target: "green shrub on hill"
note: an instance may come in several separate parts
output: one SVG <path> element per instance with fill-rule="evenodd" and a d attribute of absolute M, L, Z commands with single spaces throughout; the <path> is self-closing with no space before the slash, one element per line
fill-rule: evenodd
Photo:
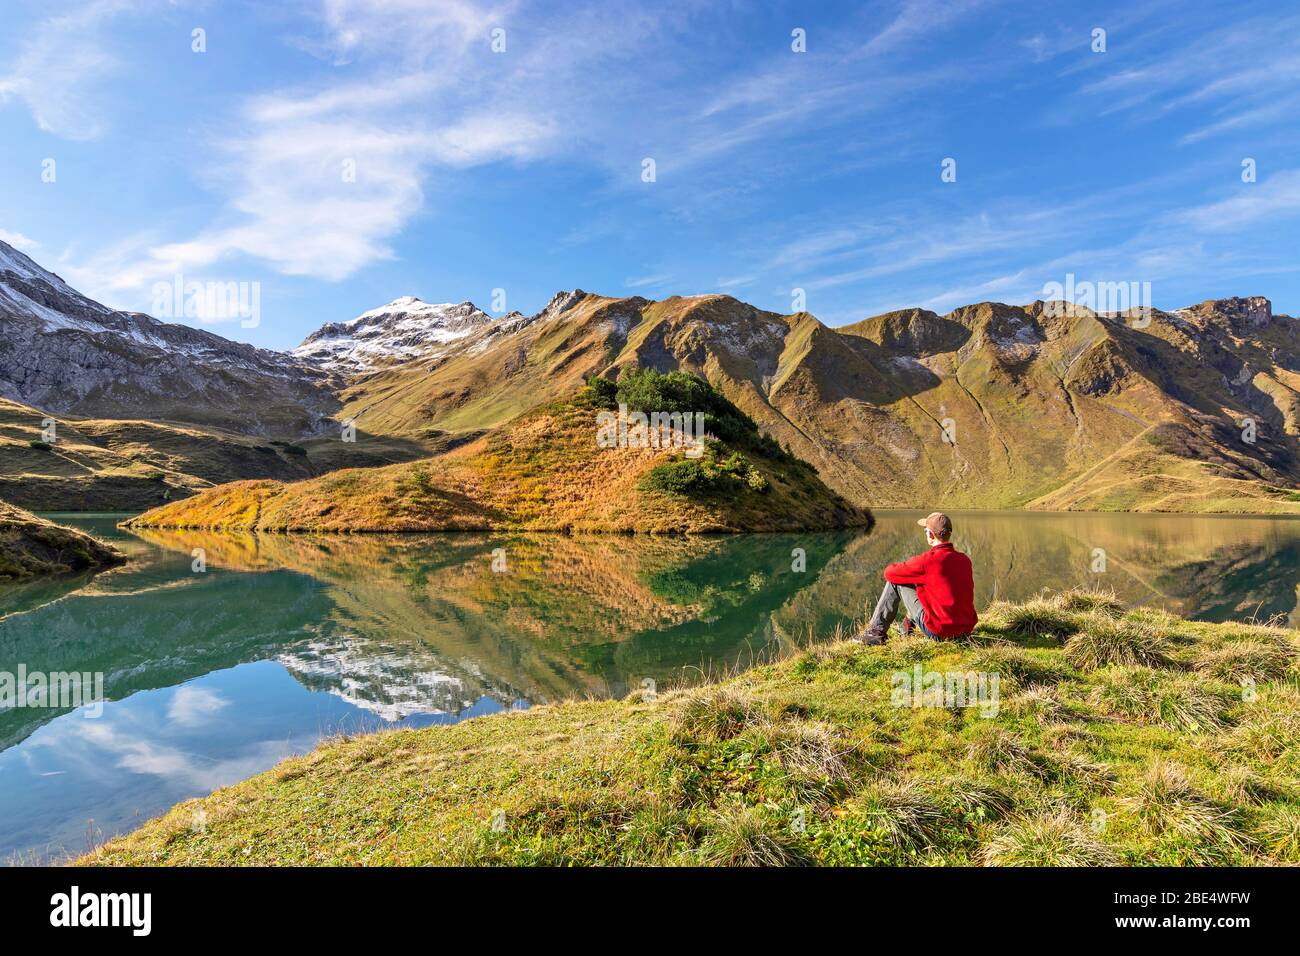
<path fill-rule="evenodd" d="M 741 452 L 733 452 L 723 459 L 727 447 L 715 439 L 706 437 L 704 454 L 698 458 L 683 457 L 657 465 L 648 472 L 639 485 L 642 490 L 699 497 L 725 493 L 733 494 L 746 488 L 759 493 L 765 493 L 769 487 L 767 479 Z"/>
<path fill-rule="evenodd" d="M 616 408 L 618 403 L 617 395 L 618 387 L 617 383 L 603 377 L 594 375 L 587 378 L 583 395 L 586 399 L 598 407 L 610 409 Z"/>
<path fill-rule="evenodd" d="M 661 373 L 653 369 L 628 369 L 623 371 L 617 383 L 597 375 L 586 380 L 585 397 L 598 407 L 614 408 L 621 404 L 630 410 L 650 414 L 656 412 L 698 413 L 704 416 L 706 433 L 732 445 L 739 445 L 761 456 L 786 463 L 800 462 L 773 438 L 762 432 L 753 420 L 701 377 L 679 370 Z"/>

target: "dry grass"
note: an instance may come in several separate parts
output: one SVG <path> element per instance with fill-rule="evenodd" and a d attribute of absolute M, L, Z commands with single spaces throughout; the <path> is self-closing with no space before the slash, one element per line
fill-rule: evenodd
<path fill-rule="evenodd" d="M 1127 667 L 1137 666 L 1160 667 L 1170 663 L 1170 642 L 1158 629 L 1149 623 L 1097 615 L 1089 619 L 1086 627 L 1067 641 L 1065 647 L 1066 660 L 1074 667 L 1087 670 L 1113 665 Z"/>
<path fill-rule="evenodd" d="M 801 862 L 789 824 L 781 824 L 774 821 L 760 809 L 748 806 L 739 805 L 711 814 L 706 824 L 706 834 L 698 852 L 701 861 L 709 865 L 754 867 L 763 866 L 792 866 Z"/>
<path fill-rule="evenodd" d="M 1135 816 L 1141 825 L 1156 836 L 1171 833 L 1180 838 L 1180 846 L 1195 846 L 1196 862 L 1210 864 L 1230 862 L 1249 846 L 1250 839 L 1240 826 L 1238 810 L 1219 805 L 1193 786 L 1183 768 L 1161 760 L 1150 767 L 1133 795 L 1122 799 L 1119 803 Z"/>
<path fill-rule="evenodd" d="M 170 527 L 265 531 L 356 532 L 524 529 L 546 531 L 671 533 L 812 530 L 869 525 L 871 516 L 840 499 L 803 466 L 746 452 L 767 483 L 765 492 L 745 487 L 725 495 L 693 497 L 642 490 L 641 481 L 652 467 L 681 455 L 672 449 L 601 448 L 596 445 L 596 407 L 580 397 L 536 410 L 484 438 L 433 459 L 379 468 L 339 470 L 315 479 L 287 484 L 265 481 L 234 482 L 148 512 L 128 522 L 131 527 Z"/>
<path fill-rule="evenodd" d="M 56 524 L 23 510 L 0 502 L 0 580 L 25 580 L 31 578 L 104 567 L 124 561 L 126 557 L 115 548 L 83 532 Z"/>
<path fill-rule="evenodd" d="M 982 861 L 987 866 L 1045 867 L 1050 866 L 1077 867 L 1113 865 L 1118 862 L 1116 854 L 1080 819 L 1064 808 L 1056 808 L 1019 818 L 997 831 L 980 852 Z"/>
<path fill-rule="evenodd" d="M 1267 642 L 1256 640 L 1242 640 L 1204 649 L 1195 659 L 1194 666 L 1197 671 L 1224 681 L 1238 683 L 1248 680 L 1260 682 L 1282 678 L 1295 663 L 1295 649 L 1281 642 Z"/>

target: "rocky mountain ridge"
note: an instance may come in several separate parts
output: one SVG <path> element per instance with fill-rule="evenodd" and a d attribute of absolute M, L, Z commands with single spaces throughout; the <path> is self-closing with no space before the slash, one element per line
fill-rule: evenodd
<path fill-rule="evenodd" d="M 51 412 L 102 418 L 143 418 L 216 426 L 243 434 L 273 437 L 294 437 L 318 434 L 334 426 L 330 418 L 337 407 L 335 384 L 326 370 L 285 353 L 235 342 L 209 331 L 162 321 L 141 313 L 115 311 L 88 298 L 5 242 L 0 245 L 0 397 Z"/>
<path fill-rule="evenodd" d="M 1300 508 L 1300 340 L 1296 319 L 1275 313 L 1262 296 L 1214 300 L 1170 312 L 1107 314 L 1060 303 L 977 303 L 942 315 L 923 309 L 900 310 L 832 329 L 809 314 L 777 315 L 724 295 L 675 296 L 661 301 L 562 290 L 535 314 L 492 317 L 470 302 L 432 304 L 407 296 L 343 322 L 326 323 L 290 354 L 258 349 L 201 330 L 109 309 L 85 297 L 17 251 L 0 242 L 0 395 L 39 410 L 98 419 L 189 423 L 249 436 L 330 436 L 346 421 L 366 435 L 449 447 L 571 394 L 592 374 L 617 378 L 625 368 L 683 369 L 703 377 L 800 457 L 813 463 L 830 486 L 855 503 L 879 507 L 1025 507 L 1053 510 L 1294 511 Z"/>

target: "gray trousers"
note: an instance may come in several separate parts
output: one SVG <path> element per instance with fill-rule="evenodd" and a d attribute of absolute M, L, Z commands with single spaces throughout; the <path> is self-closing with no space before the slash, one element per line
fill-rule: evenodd
<path fill-rule="evenodd" d="M 925 636 L 934 637 L 926 628 L 924 622 L 924 611 L 915 587 L 908 585 L 898 585 L 886 582 L 869 624 L 868 628 L 886 631 L 896 618 L 899 604 L 903 604 L 914 626 Z"/>

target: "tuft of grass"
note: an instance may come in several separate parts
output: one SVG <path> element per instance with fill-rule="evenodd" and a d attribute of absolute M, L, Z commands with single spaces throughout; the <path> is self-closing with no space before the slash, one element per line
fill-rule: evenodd
<path fill-rule="evenodd" d="M 1074 716 L 1073 710 L 1065 701 L 1055 686 L 1042 684 L 1032 684 L 1012 695 L 1003 705 L 1012 716 L 1032 718 L 1044 724 L 1051 724 L 1070 719 Z"/>
<path fill-rule="evenodd" d="M 1074 611 L 1063 608 L 1059 599 L 1044 596 L 1040 596 L 1019 604 L 1000 601 L 992 603 L 982 616 L 976 633 L 1001 635 L 1009 639 L 1024 642 L 1046 641 L 1058 643 L 1079 631 L 1083 625 L 1082 616 Z"/>
<path fill-rule="evenodd" d="M 941 642 L 915 633 L 908 636 L 895 637 L 885 645 L 885 654 L 892 661 L 901 666 L 924 662 L 937 654 L 941 648 Z"/>
<path fill-rule="evenodd" d="M 973 737 L 966 750 L 966 757 L 973 762 L 994 771 L 1043 777 L 1050 769 L 1047 760 L 1012 731 L 996 724 L 982 723 L 974 728 Z"/>
<path fill-rule="evenodd" d="M 710 687 L 687 698 L 675 720 L 675 739 L 682 741 L 726 741 L 735 737 L 752 724 L 762 719 L 762 714 L 753 698 L 736 687 Z"/>
<path fill-rule="evenodd" d="M 1236 806 L 1256 806 L 1275 799 L 1283 798 L 1285 794 L 1259 773 L 1247 766 L 1233 765 L 1225 768 L 1219 773 L 1217 778 L 1218 792 L 1222 794 L 1225 803 Z"/>
<path fill-rule="evenodd" d="M 940 781 L 937 789 L 944 794 L 946 801 L 955 806 L 964 817 L 982 822 L 1000 819 L 1011 813 L 1016 807 L 1015 797 L 1009 790 L 997 784 L 963 777 L 952 777 Z"/>
<path fill-rule="evenodd" d="M 1097 683 L 1092 692 L 1092 701 L 1105 712 L 1113 716 L 1142 723 L 1163 725 L 1171 728 L 1201 733 L 1217 730 L 1225 726 L 1227 719 L 1227 709 L 1236 696 L 1227 688 L 1197 677 L 1138 667 L 1109 669 L 1097 673 Z"/>
<path fill-rule="evenodd" d="M 1057 599 L 1060 607 L 1067 611 L 1114 616 L 1123 615 L 1126 606 L 1118 599 L 1113 589 L 1095 589 L 1075 588 L 1061 593 Z"/>
<path fill-rule="evenodd" d="M 1266 808 L 1263 820 L 1258 826 L 1256 832 L 1261 843 L 1276 861 L 1288 863 L 1300 863 L 1300 808 L 1290 805 L 1280 805 Z"/>
<path fill-rule="evenodd" d="M 1183 768 L 1164 760 L 1151 765 L 1133 795 L 1121 799 L 1120 804 L 1132 812 L 1142 826 L 1153 834 L 1174 836 L 1171 848 L 1177 855 L 1202 864 L 1228 863 L 1248 847 L 1250 839 L 1241 828 L 1237 809 L 1220 806 L 1193 786 Z"/>
<path fill-rule="evenodd" d="M 1148 623 L 1094 614 L 1088 620 L 1086 628 L 1070 638 L 1065 644 L 1065 655 L 1068 662 L 1079 669 L 1092 670 L 1110 665 L 1161 667 L 1170 663 L 1170 644 L 1167 638 Z"/>
<path fill-rule="evenodd" d="M 842 734 L 829 724 L 803 721 L 789 721 L 772 725 L 769 736 L 772 752 L 779 764 L 797 780 L 806 781 L 818 787 L 842 785 L 852 779 L 848 761 L 854 750 L 853 744 L 845 740 Z"/>
<path fill-rule="evenodd" d="M 1077 816 L 1063 808 L 1056 808 L 1018 818 L 996 832 L 981 850 L 981 860 L 987 866 L 1045 867 L 1050 866 L 1080 867 L 1113 865 L 1119 861 L 1115 852 L 1098 838 Z"/>
<path fill-rule="evenodd" d="M 1241 640 L 1203 649 L 1196 657 L 1193 666 L 1197 671 L 1227 682 L 1239 683 L 1249 680 L 1260 682 L 1279 679 L 1285 676 L 1294 659 L 1294 653 L 1284 645 L 1256 640 Z"/>
<path fill-rule="evenodd" d="M 931 846 L 938 841 L 942 832 L 952 821 L 940 802 L 918 781 L 888 779 L 879 781 L 865 789 L 852 800 L 852 813 L 865 821 L 868 827 L 887 842 L 899 849 L 920 849 Z"/>
<path fill-rule="evenodd" d="M 707 831 L 699 850 L 700 859 L 708 865 L 746 867 L 775 867 L 796 865 L 802 862 L 793 834 L 787 825 L 775 823 L 759 809 L 749 806 L 741 805 L 712 813 L 707 824 Z"/>

